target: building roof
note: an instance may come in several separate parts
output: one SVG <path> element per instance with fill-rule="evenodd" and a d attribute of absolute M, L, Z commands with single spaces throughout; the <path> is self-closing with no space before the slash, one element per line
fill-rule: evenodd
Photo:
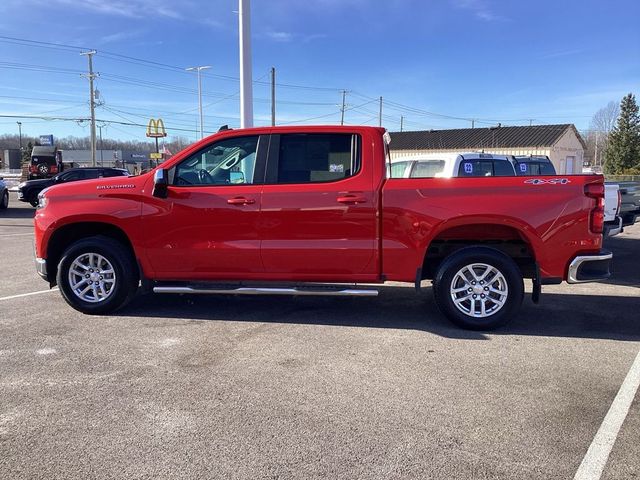
<path fill-rule="evenodd" d="M 572 130 L 584 147 L 584 142 L 573 124 L 552 125 L 518 126 L 482 128 L 399 132 L 390 133 L 391 137 L 390 150 L 432 150 L 473 149 L 493 148 L 550 147 L 554 145 L 568 129 Z"/>

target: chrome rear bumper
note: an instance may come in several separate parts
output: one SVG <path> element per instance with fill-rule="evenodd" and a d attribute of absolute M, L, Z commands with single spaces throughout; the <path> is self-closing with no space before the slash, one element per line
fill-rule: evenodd
<path fill-rule="evenodd" d="M 601 250 L 599 254 L 586 255 L 582 256 L 578 256 L 570 263 L 567 278 L 567 282 L 573 284 L 597 281 L 606 279 L 611 276 L 610 269 L 610 263 L 613 256 L 611 251 Z"/>

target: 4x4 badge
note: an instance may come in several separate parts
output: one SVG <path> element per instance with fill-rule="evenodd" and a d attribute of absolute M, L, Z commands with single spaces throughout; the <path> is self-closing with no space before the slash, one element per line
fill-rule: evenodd
<path fill-rule="evenodd" d="M 539 185 L 546 184 L 550 184 L 555 185 L 560 184 L 564 185 L 572 182 L 568 178 L 564 178 L 544 179 L 538 178 L 533 179 L 529 179 L 524 181 L 525 184 Z"/>

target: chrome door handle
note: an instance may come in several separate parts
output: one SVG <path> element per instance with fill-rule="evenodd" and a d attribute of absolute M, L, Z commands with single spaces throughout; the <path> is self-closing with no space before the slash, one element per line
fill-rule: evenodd
<path fill-rule="evenodd" d="M 367 201 L 366 197 L 359 195 L 354 195 L 346 194 L 348 195 L 340 196 L 337 198 L 337 202 L 347 204 L 354 204 L 363 203 Z"/>
<path fill-rule="evenodd" d="M 227 203 L 231 205 L 247 205 L 254 204 L 256 200 L 252 199 L 243 197 L 235 197 L 227 200 Z"/>

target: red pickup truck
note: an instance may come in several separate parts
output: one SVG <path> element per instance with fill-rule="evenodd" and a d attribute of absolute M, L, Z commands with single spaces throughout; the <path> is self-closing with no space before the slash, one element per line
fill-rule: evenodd
<path fill-rule="evenodd" d="M 542 284 L 573 283 L 607 279 L 612 253 L 602 250 L 603 206 L 603 176 L 501 177 L 473 178 L 387 178 L 388 136 L 384 129 L 369 127 L 304 126 L 226 130 L 192 145 L 151 172 L 136 177 L 100 179 L 51 187 L 41 194 L 35 220 L 36 269 L 52 286 L 58 284 L 63 297 L 73 308 L 88 314 L 105 314 L 126 305 L 140 287 L 159 293 L 289 294 L 302 295 L 377 295 L 376 287 L 355 285 L 397 281 L 414 283 L 417 289 L 423 279 L 433 279 L 435 299 L 442 313 L 462 328 L 491 329 L 504 323 L 517 312 L 523 298 L 523 278 L 533 279 L 533 301 L 538 301 Z"/>

